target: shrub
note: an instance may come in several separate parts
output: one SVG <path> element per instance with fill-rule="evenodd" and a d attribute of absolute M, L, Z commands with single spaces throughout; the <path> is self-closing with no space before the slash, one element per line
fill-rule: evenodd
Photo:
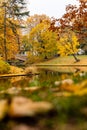
<path fill-rule="evenodd" d="M 21 68 L 19 68 L 15 66 L 10 66 L 10 73 L 13 74 L 18 74 L 23 73 L 24 70 Z"/>
<path fill-rule="evenodd" d="M 38 73 L 38 71 L 36 67 L 34 66 L 30 67 L 27 67 L 25 70 L 25 74 L 33 74 Z"/>
<path fill-rule="evenodd" d="M 10 65 L 2 60 L 0 60 L 0 74 L 4 74 L 9 73 L 10 69 Z"/>

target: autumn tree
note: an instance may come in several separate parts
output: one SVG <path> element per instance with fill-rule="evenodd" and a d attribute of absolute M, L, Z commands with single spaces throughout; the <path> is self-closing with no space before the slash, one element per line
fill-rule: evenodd
<path fill-rule="evenodd" d="M 50 18 L 44 14 L 40 15 L 36 14 L 35 15 L 28 17 L 26 23 L 27 32 L 31 31 L 32 29 L 33 28 L 38 24 L 44 20 L 46 20 L 50 21 Z"/>
<path fill-rule="evenodd" d="M 58 50 L 58 53 L 62 56 L 69 55 L 73 55 L 75 59 L 76 62 L 80 61 L 79 60 L 76 56 L 76 54 L 78 51 L 79 44 L 78 39 L 75 34 L 75 33 L 69 30 L 68 31 L 67 33 L 63 33 L 61 36 L 61 37 L 58 42 L 57 46 Z"/>
<path fill-rule="evenodd" d="M 31 47 L 29 53 L 29 60 L 31 56 L 32 60 L 34 60 L 34 56 L 36 58 L 46 59 L 51 57 L 55 55 L 57 51 L 57 45 L 56 47 L 57 43 L 57 34 L 54 32 L 48 30 L 50 24 L 49 21 L 44 21 L 40 23 L 32 29 L 29 35 L 29 46 Z"/>
<path fill-rule="evenodd" d="M 9 24 L 7 24 L 6 31 L 6 51 L 8 52 L 6 52 L 8 59 L 14 58 L 15 55 L 18 51 L 18 44 L 16 38 L 16 37 L 13 32 L 11 28 L 10 29 Z M 5 55 L 5 49 L 4 51 L 5 47 L 3 43 L 4 43 L 4 32 L 3 34 L 4 30 L 4 28 L 3 19 L 4 21 L 3 17 L 3 13 L 0 9 L 0 54 L 4 59 Z M 15 22 L 16 23 L 17 23 L 16 19 Z"/>
<path fill-rule="evenodd" d="M 29 34 L 24 34 L 26 35 L 22 35 L 21 46 L 22 46 L 22 50 L 25 52 L 26 51 L 30 51 L 31 46 L 29 42 Z"/>
<path fill-rule="evenodd" d="M 57 19 L 54 18 L 51 23 L 50 30 L 57 31 L 58 31 L 58 39 L 61 35 L 60 34 L 64 32 L 66 29 L 67 28 L 71 29 L 74 33 L 75 32 L 78 37 L 79 43 L 80 43 L 80 47 L 87 51 L 86 48 L 87 50 L 87 0 L 78 0 L 78 4 L 77 6 L 75 5 L 70 4 L 66 6 L 66 12 L 61 18 Z"/>
<path fill-rule="evenodd" d="M 62 17 L 66 20 L 64 20 L 66 24 L 66 25 L 70 26 L 73 31 L 78 35 L 78 39 L 80 43 L 81 48 L 82 47 L 86 47 L 87 49 L 87 1 L 81 0 L 79 0 L 79 6 L 68 5 L 66 8 L 66 14 Z"/>
<path fill-rule="evenodd" d="M 26 21 L 23 23 L 26 25 L 25 28 L 22 29 L 23 34 L 22 39 L 22 46 L 24 49 L 25 50 L 30 50 L 31 46 L 29 43 L 29 33 L 32 29 L 43 21 L 47 21 L 50 22 L 50 18 L 44 14 L 40 15 L 36 14 L 35 15 L 28 17 Z"/>
<path fill-rule="evenodd" d="M 0 6 L 1 7 L 0 10 L 1 11 L 3 12 L 3 18 L 2 16 L 3 20 L 3 33 L 4 41 L 3 39 L 4 48 L 4 52 L 5 56 L 4 54 L 5 60 L 9 59 L 7 57 L 8 50 L 7 47 L 7 28 L 10 28 L 15 36 L 16 38 L 17 43 L 18 43 L 20 49 L 20 42 L 19 35 L 17 29 L 20 27 L 19 24 L 20 23 L 16 24 L 17 22 L 14 21 L 21 21 L 19 20 L 23 18 L 23 16 L 28 15 L 29 12 L 27 12 L 23 9 L 25 9 L 25 4 L 24 0 L 3 0 L 5 1 L 1 1 Z"/>

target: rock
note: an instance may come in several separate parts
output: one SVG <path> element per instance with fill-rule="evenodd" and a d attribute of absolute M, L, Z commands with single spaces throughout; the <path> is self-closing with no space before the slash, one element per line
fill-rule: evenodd
<path fill-rule="evenodd" d="M 58 85 L 63 84 L 61 85 L 65 84 L 69 85 L 73 84 L 73 80 L 71 79 L 65 79 L 61 81 L 55 81 L 54 85 L 55 84 L 56 86 L 60 86 Z"/>
<path fill-rule="evenodd" d="M 60 81 L 56 81 L 53 83 L 57 86 L 59 86 L 61 82 Z"/>
<path fill-rule="evenodd" d="M 12 100 L 11 104 L 9 108 L 9 112 L 8 113 L 10 117 L 19 117 L 30 116 L 30 117 L 34 116 L 38 114 L 44 113 L 50 111 L 52 108 L 53 110 L 53 105 L 51 103 L 43 101 L 39 102 L 35 102 L 30 99 L 28 99 L 24 97 L 14 97 Z"/>
<path fill-rule="evenodd" d="M 12 87 L 8 89 L 7 89 L 6 93 L 11 94 L 18 94 L 20 92 L 20 88 Z"/>
<path fill-rule="evenodd" d="M 64 79 L 66 80 L 62 80 L 62 84 L 66 84 L 70 85 L 73 84 L 73 80 L 71 79 Z"/>

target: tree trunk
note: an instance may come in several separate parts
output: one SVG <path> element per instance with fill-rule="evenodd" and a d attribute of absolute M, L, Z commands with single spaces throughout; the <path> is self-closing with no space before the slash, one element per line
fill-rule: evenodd
<path fill-rule="evenodd" d="M 81 60 L 77 58 L 75 54 L 72 54 L 76 62 L 79 62 Z"/>
<path fill-rule="evenodd" d="M 5 8 L 4 17 L 4 56 L 6 62 L 7 60 L 7 53 L 6 40 L 6 6 L 3 8 Z"/>

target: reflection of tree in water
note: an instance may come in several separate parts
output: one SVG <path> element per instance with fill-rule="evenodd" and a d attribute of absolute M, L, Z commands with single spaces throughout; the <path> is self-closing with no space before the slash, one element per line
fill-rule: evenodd
<path fill-rule="evenodd" d="M 64 79 L 62 78 L 67 78 L 71 76 L 71 74 L 63 73 L 58 72 L 49 70 L 41 70 L 39 77 L 39 79 L 42 85 L 49 85 L 54 86 L 54 82 L 57 81 Z"/>
<path fill-rule="evenodd" d="M 80 68 L 75 68 L 75 73 L 80 72 Z"/>
<path fill-rule="evenodd" d="M 4 78 L 2 79 L 0 79 L 0 90 L 6 89 L 12 86 L 11 81 L 10 83 L 10 79 Z"/>
<path fill-rule="evenodd" d="M 27 76 L 17 76 L 19 77 L 15 77 L 11 79 L 12 85 L 16 87 L 28 87 L 29 85 L 30 79 L 31 81 L 33 77 L 29 76 L 25 77 Z"/>
<path fill-rule="evenodd" d="M 84 77 L 85 76 L 86 78 L 87 73 L 84 71 L 83 71 L 81 67 L 79 68 L 75 68 L 75 74 L 81 76 L 79 77 Z"/>

